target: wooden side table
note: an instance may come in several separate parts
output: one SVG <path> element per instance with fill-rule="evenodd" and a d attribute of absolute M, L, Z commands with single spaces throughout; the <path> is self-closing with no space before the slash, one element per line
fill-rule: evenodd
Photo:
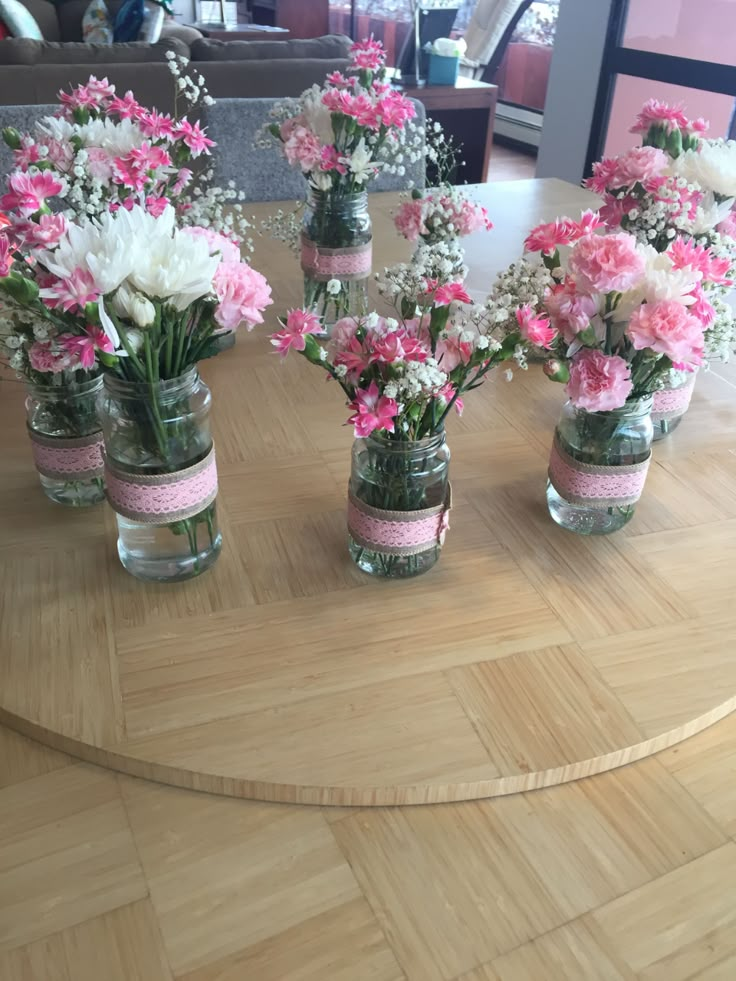
<path fill-rule="evenodd" d="M 425 106 L 428 116 L 440 122 L 445 132 L 463 145 L 462 157 L 466 162 L 461 175 L 463 182 L 474 183 L 484 183 L 487 179 L 493 140 L 493 136 L 498 86 L 459 76 L 455 86 L 429 86 L 407 87 L 402 90 L 405 95 L 419 101 Z"/>

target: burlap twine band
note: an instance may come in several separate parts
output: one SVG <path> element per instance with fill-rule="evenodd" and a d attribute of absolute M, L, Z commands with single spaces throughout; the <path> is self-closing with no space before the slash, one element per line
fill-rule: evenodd
<path fill-rule="evenodd" d="M 68 438 L 43 435 L 28 427 L 36 470 L 44 477 L 71 482 L 88 480 L 102 477 L 104 472 L 103 455 L 103 438 L 101 430 L 85 436 Z"/>
<path fill-rule="evenodd" d="M 634 505 L 639 499 L 644 486 L 651 459 L 651 451 L 645 462 L 621 466 L 597 466 L 583 463 L 572 458 L 561 445 L 559 437 L 555 434 L 548 471 L 549 480 L 557 492 L 568 503 L 603 509 Z"/>
<path fill-rule="evenodd" d="M 105 475 L 108 502 L 117 513 L 129 519 L 148 524 L 167 524 L 193 517 L 210 505 L 216 498 L 218 485 L 214 445 L 205 458 L 192 466 L 174 473 L 157 475 L 133 474 L 119 469 L 106 458 L 105 463 Z"/>
<path fill-rule="evenodd" d="M 363 279 L 370 275 L 372 267 L 372 241 L 360 245 L 337 249 L 329 249 L 321 247 L 302 233 L 301 244 L 301 269 L 316 281 L 326 282 L 333 278 L 350 281 Z"/>
<path fill-rule="evenodd" d="M 396 556 L 409 556 L 419 554 L 435 546 L 442 546 L 449 526 L 449 516 L 452 506 L 452 492 L 449 483 L 443 505 L 415 511 L 385 510 L 371 507 L 348 492 L 348 530 L 351 537 L 357 544 L 369 550 Z"/>

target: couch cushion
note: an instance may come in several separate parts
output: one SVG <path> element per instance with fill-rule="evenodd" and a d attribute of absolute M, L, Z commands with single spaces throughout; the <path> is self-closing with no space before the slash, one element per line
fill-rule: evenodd
<path fill-rule="evenodd" d="M 195 28 L 181 24 L 171 19 L 165 19 L 161 35 L 162 39 L 171 37 L 184 42 L 187 46 L 191 46 L 196 40 L 202 39 L 203 35 Z"/>
<path fill-rule="evenodd" d="M 124 44 L 89 44 L 82 42 L 47 42 L 21 38 L 5 40 L 0 46 L 0 65 L 95 65 L 164 62 L 166 53 L 171 50 L 188 57 L 188 47 L 176 39 L 169 38 L 153 45 L 143 42 L 132 42 Z"/>
<path fill-rule="evenodd" d="M 348 38 L 340 35 L 329 35 L 319 38 L 284 41 L 224 41 L 205 39 L 195 41 L 191 47 L 192 61 L 227 61 L 293 59 L 344 59 L 348 57 L 351 42 Z"/>
<path fill-rule="evenodd" d="M 44 40 L 51 41 L 57 41 L 61 39 L 59 24 L 55 5 L 49 0 L 22 0 L 23 4 L 30 12 L 39 26 Z"/>

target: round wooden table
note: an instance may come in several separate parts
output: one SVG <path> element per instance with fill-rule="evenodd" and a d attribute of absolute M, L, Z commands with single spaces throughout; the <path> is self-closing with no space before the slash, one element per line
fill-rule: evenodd
<path fill-rule="evenodd" d="M 143 585 L 126 574 L 116 558 L 114 518 L 106 504 L 87 511 L 63 510 L 42 497 L 25 434 L 21 386 L 1 384 L 2 412 L 0 722 L 84 759 L 135 775 L 222 794 L 290 802 L 361 805 L 450 801 L 509 793 L 570 780 L 642 758 L 707 727 L 736 708 L 735 612 L 730 605 L 736 592 L 736 372 L 720 365 L 699 377 L 691 410 L 676 434 L 656 446 L 645 494 L 632 523 L 614 537 L 588 540 L 559 529 L 547 515 L 544 496 L 547 456 L 563 393 L 534 367 L 508 383 L 500 373 L 467 400 L 466 413 L 448 425 L 455 507 L 441 562 L 428 575 L 407 582 L 371 580 L 352 565 L 346 550 L 345 503 L 351 436 L 339 391 L 298 356 L 279 362 L 266 338 L 278 314 L 301 300 L 299 265 L 280 244 L 259 240 L 255 263 L 271 280 L 276 301 L 265 327 L 239 337 L 236 348 L 201 367 L 213 391 L 224 549 L 214 570 L 184 585 Z M 587 207 L 593 195 L 558 181 L 520 181 L 477 188 L 497 227 L 467 241 L 471 293 L 484 296 L 496 271 L 520 254 L 523 235 L 534 222 Z M 388 222 L 395 194 L 372 197 L 376 267 L 409 256 Z"/>

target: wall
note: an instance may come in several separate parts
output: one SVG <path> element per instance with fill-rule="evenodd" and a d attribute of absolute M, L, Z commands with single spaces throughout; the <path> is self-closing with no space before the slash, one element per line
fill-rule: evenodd
<path fill-rule="evenodd" d="M 612 0 L 562 0 L 555 38 L 536 175 L 540 177 L 558 177 L 577 184 L 582 179 L 592 121 L 609 14 Z"/>

